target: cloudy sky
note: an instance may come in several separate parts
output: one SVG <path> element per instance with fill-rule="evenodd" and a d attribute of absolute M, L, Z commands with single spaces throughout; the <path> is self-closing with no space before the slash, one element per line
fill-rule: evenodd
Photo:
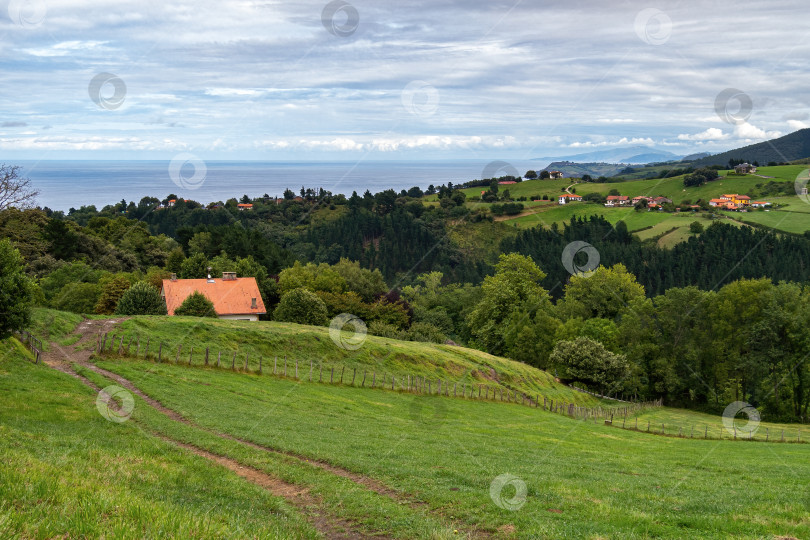
<path fill-rule="evenodd" d="M 671 2 L 409 0 L 294 1 L 124 0 L 8 0 L 0 9 L 0 154 L 3 159 L 169 159 L 184 151 L 210 159 L 305 160 L 336 159 L 523 159 L 642 144 L 681 154 L 723 150 L 810 127 L 810 7 L 800 0 Z"/>

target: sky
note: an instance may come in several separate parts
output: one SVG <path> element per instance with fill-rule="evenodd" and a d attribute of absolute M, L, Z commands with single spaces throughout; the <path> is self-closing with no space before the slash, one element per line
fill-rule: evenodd
<path fill-rule="evenodd" d="M 132 1 L 2 0 L 0 7 L 0 159 L 171 159 L 179 154 L 226 160 L 319 160 L 522 159 L 566 155 L 625 146 L 645 145 L 679 154 L 723 151 L 810 127 L 810 4 L 796 0 L 676 2 L 532 1 L 385 0 L 283 1 Z"/>

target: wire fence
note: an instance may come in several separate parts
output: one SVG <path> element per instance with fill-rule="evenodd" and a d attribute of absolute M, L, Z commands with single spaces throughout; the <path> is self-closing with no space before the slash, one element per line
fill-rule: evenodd
<path fill-rule="evenodd" d="M 37 338 L 32 334 L 25 330 L 19 332 L 20 342 L 27 346 L 34 355 L 34 363 L 38 364 L 41 358 L 43 348 L 41 340 Z"/>
<path fill-rule="evenodd" d="M 154 340 L 149 336 L 131 335 L 110 335 L 100 332 L 96 338 L 94 353 L 135 358 L 178 365 L 221 368 L 243 373 L 264 374 L 304 381 L 412 393 L 445 397 L 517 404 L 584 419 L 609 418 L 618 413 L 626 415 L 661 406 L 661 401 L 629 402 L 620 407 L 586 407 L 564 400 L 551 398 L 538 393 L 529 393 L 502 385 L 462 382 L 414 375 L 400 374 L 340 365 L 325 366 L 311 360 L 307 363 L 281 356 L 267 357 L 232 351 L 213 351 L 208 347 L 196 348 L 192 346 L 185 351 L 182 344 L 169 347 L 159 340 Z"/>

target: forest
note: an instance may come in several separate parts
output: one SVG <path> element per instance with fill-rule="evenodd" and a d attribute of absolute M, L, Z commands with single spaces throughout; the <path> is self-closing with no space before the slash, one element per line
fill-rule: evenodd
<path fill-rule="evenodd" d="M 615 226 L 598 216 L 562 224 L 510 232 L 489 248 L 470 250 L 454 241 L 452 232 L 460 223 L 480 228 L 486 235 L 497 226 L 488 210 L 469 210 L 462 192 L 441 186 L 438 204 L 425 203 L 420 188 L 346 196 L 302 190 L 300 196 L 288 191 L 282 199 L 244 197 L 207 205 L 170 196 L 61 212 L 37 208 L 0 211 L 0 232 L 9 262 L 17 252 L 35 305 L 80 313 L 121 314 L 137 294 L 155 294 L 172 272 L 182 278 L 198 278 L 227 271 L 257 279 L 270 319 L 324 325 L 343 312 L 362 318 L 372 335 L 473 347 L 549 370 L 562 380 L 608 394 L 648 399 L 663 398 L 669 404 L 716 412 L 731 400 L 747 400 L 771 420 L 806 420 L 810 403 L 810 342 L 805 331 L 810 320 L 807 284 L 810 238 L 716 223 L 670 250 L 638 241 L 620 220 Z M 592 275 L 572 275 L 560 259 L 565 249 L 574 241 L 589 243 L 598 254 L 600 266 Z M 252 203 L 252 210 L 238 211 L 238 203 Z"/>

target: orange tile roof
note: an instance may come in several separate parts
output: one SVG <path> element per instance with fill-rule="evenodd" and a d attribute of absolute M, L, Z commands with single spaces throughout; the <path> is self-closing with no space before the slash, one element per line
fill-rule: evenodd
<path fill-rule="evenodd" d="M 176 308 L 178 308 L 186 298 L 196 291 L 205 295 L 213 304 L 217 315 L 238 315 L 253 314 L 257 315 L 266 314 L 266 309 L 260 294 L 256 280 L 252 277 L 243 277 L 232 280 L 214 279 L 212 284 L 205 279 L 180 279 L 173 281 L 169 279 L 163 280 L 163 287 L 162 294 L 165 299 L 169 316 L 173 315 Z M 256 298 L 256 308 L 251 308 L 253 298 Z"/>

